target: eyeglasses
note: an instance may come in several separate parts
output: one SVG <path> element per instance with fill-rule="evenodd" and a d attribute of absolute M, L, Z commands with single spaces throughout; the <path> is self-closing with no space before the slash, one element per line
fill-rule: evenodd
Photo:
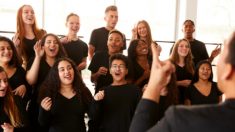
<path fill-rule="evenodd" d="M 111 68 L 117 70 L 115 69 L 119 69 L 122 70 L 126 68 L 126 66 L 124 65 L 112 65 Z"/>

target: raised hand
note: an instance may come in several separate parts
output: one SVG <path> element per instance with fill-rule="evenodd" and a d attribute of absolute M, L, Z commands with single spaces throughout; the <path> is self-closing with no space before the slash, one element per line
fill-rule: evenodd
<path fill-rule="evenodd" d="M 19 33 L 16 33 L 12 40 L 15 46 L 15 47 L 19 47 L 20 43 L 19 37 Z"/>
<path fill-rule="evenodd" d="M 150 46 L 152 46 L 153 60 L 151 71 L 150 78 L 150 80 L 153 80 L 153 84 L 156 85 L 158 85 L 164 87 L 169 83 L 171 75 L 171 73 L 175 71 L 175 68 L 173 64 L 168 60 L 164 61 L 160 61 L 159 56 L 159 51 L 158 46 L 157 46 L 153 44 Z"/>
<path fill-rule="evenodd" d="M 14 94 L 19 96 L 23 98 L 25 95 L 27 90 L 26 89 L 25 85 L 21 85 L 19 86 L 14 90 L 13 91 Z"/>
<path fill-rule="evenodd" d="M 174 71 L 175 73 L 175 68 L 173 64 L 169 61 L 171 60 L 164 61 L 160 61 L 159 58 L 158 48 L 155 44 L 151 44 L 151 47 L 153 55 L 153 60 L 151 70 L 150 77 L 147 88 L 146 89 L 143 95 L 143 98 L 149 99 L 155 101 L 155 102 L 159 102 L 160 94 L 161 90 L 166 87 L 169 82 L 171 78 L 171 75 Z"/>
<path fill-rule="evenodd" d="M 94 96 L 95 101 L 96 100 L 97 101 L 99 101 L 103 99 L 105 95 L 104 94 L 104 90 L 100 91 Z"/>
<path fill-rule="evenodd" d="M 221 47 L 218 45 L 212 52 L 211 54 L 211 58 L 214 58 L 219 55 L 221 51 Z"/>
<path fill-rule="evenodd" d="M 44 48 L 41 43 L 40 41 L 37 41 L 35 45 L 34 46 L 35 55 L 36 57 L 40 57 L 41 58 L 44 54 Z"/>
<path fill-rule="evenodd" d="M 13 132 L 14 130 L 14 128 L 11 124 L 7 123 L 4 122 L 1 126 L 3 130 L 3 132 Z"/>
<path fill-rule="evenodd" d="M 109 70 L 105 67 L 100 67 L 98 71 L 97 70 L 98 75 L 106 75 L 108 71 Z"/>
<path fill-rule="evenodd" d="M 60 40 L 62 44 L 67 44 L 69 41 L 68 37 L 66 36 L 60 39 Z"/>
<path fill-rule="evenodd" d="M 50 97 L 45 97 L 41 102 L 41 106 L 44 110 L 49 111 L 50 110 L 52 105 L 52 101 Z"/>
<path fill-rule="evenodd" d="M 137 28 L 134 24 L 134 26 L 132 30 L 132 39 L 137 39 Z"/>

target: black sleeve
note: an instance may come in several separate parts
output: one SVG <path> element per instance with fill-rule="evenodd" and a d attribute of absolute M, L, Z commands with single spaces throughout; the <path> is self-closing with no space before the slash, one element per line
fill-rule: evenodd
<path fill-rule="evenodd" d="M 103 101 L 97 101 L 93 100 L 90 106 L 89 113 L 90 114 L 88 114 L 91 119 L 92 120 L 97 121 L 100 117 L 100 111 L 101 107 L 100 109 L 101 105 L 101 102 Z"/>
<path fill-rule="evenodd" d="M 133 60 L 130 59 L 132 58 L 128 58 L 128 74 L 126 75 L 126 79 L 129 80 L 134 81 L 134 71 Z"/>
<path fill-rule="evenodd" d="M 31 99 L 32 88 L 28 83 L 26 79 L 26 72 L 22 67 L 18 67 L 21 75 L 22 75 L 23 79 L 22 77 L 22 81 L 21 79 L 23 85 L 25 85 L 26 89 L 26 94 L 24 98 L 26 101 L 29 101 L 30 97 Z"/>
<path fill-rule="evenodd" d="M 209 57 L 205 44 L 203 43 L 200 49 L 201 49 L 200 53 L 201 51 L 202 60 L 206 59 L 210 58 Z"/>
<path fill-rule="evenodd" d="M 99 61 L 98 58 L 97 54 L 94 54 L 93 58 L 92 59 L 88 68 L 88 71 L 89 69 L 92 73 L 96 73 L 97 72 L 99 67 L 98 67 L 97 63 L 98 64 L 97 62 Z"/>
<path fill-rule="evenodd" d="M 31 67 L 34 61 L 34 57 L 33 57 L 31 58 L 30 58 L 28 62 L 26 67 L 26 71 L 28 71 Z"/>
<path fill-rule="evenodd" d="M 147 131 L 150 132 L 172 132 L 172 131 L 169 127 L 165 122 L 166 122 L 164 118 L 162 121 L 157 124 L 159 125 L 156 125 Z"/>
<path fill-rule="evenodd" d="M 191 100 L 191 95 L 190 95 L 192 87 L 193 87 L 193 84 L 189 85 L 189 87 L 185 89 L 185 99 L 187 99 Z"/>
<path fill-rule="evenodd" d="M 24 106 L 24 103 L 22 99 L 20 99 L 22 98 L 18 96 L 14 96 L 14 100 L 17 107 L 20 113 L 19 112 L 20 118 L 24 126 L 25 127 L 29 126 L 29 120 L 28 115 Z"/>
<path fill-rule="evenodd" d="M 144 99 L 141 99 L 138 105 L 130 127 L 130 132 L 144 132 L 153 126 L 157 123 L 158 109 L 159 108 L 158 104 L 152 101 Z"/>
<path fill-rule="evenodd" d="M 88 56 L 88 47 L 86 43 L 84 43 L 83 50 L 84 48 L 83 53 L 83 58 Z"/>
<path fill-rule="evenodd" d="M 217 83 L 216 82 L 212 82 L 212 87 L 215 87 L 217 91 L 217 95 L 220 96 L 223 94 L 219 89 Z"/>
<path fill-rule="evenodd" d="M 126 46 L 126 37 L 124 33 L 123 36 L 123 49 L 124 51 L 127 47 Z"/>
<path fill-rule="evenodd" d="M 48 111 L 44 110 L 40 105 L 39 111 L 38 120 L 40 125 L 43 126 L 48 126 L 50 122 L 51 116 L 50 115 L 50 111 Z"/>
<path fill-rule="evenodd" d="M 89 119 L 87 124 L 89 129 L 88 128 L 88 132 L 96 132 L 98 128 L 100 120 L 100 103 L 102 102 L 98 101 L 98 102 L 93 99 L 89 106 L 88 112 L 87 112 Z"/>
<path fill-rule="evenodd" d="M 147 132 L 171 132 L 176 130 L 177 128 L 176 126 L 176 129 L 172 129 L 172 125 L 174 126 L 176 125 L 172 122 L 175 122 L 176 119 L 174 115 L 175 115 L 176 109 L 175 111 L 175 107 L 168 107 L 170 108 L 166 111 L 165 115 L 166 116 L 161 119 L 163 120 L 161 120 L 151 128 L 147 130 L 149 131 Z M 180 126 L 181 125 L 177 126 L 180 127 Z M 171 123 L 173 124 L 170 124 Z"/>
<path fill-rule="evenodd" d="M 95 47 L 96 47 L 96 40 L 97 36 L 96 38 L 96 32 L 95 31 L 97 30 L 93 30 L 91 34 L 90 40 L 89 44 L 90 44 Z"/>

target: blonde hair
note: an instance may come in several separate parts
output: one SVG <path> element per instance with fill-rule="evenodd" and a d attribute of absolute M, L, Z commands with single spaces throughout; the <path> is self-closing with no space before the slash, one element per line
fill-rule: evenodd
<path fill-rule="evenodd" d="M 70 13 L 66 18 L 66 22 L 68 22 L 69 18 L 73 16 L 75 16 L 79 18 L 79 16 L 78 15 L 74 13 Z"/>
<path fill-rule="evenodd" d="M 105 10 L 105 14 L 106 13 L 110 11 L 118 11 L 117 6 L 113 5 L 110 5 L 112 6 L 108 6 Z"/>
<path fill-rule="evenodd" d="M 191 50 L 189 41 L 186 39 L 180 39 L 174 44 L 172 52 L 170 56 L 170 60 L 175 64 L 179 62 L 179 58 L 178 49 L 180 43 L 184 41 L 187 42 L 187 43 L 189 47 L 189 51 L 187 55 L 184 60 L 185 66 L 187 71 L 191 73 L 193 76 L 194 72 L 193 61 L 193 56 Z"/>

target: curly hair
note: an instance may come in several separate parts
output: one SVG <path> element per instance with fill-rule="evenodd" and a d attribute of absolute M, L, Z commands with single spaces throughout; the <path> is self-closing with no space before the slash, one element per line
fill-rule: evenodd
<path fill-rule="evenodd" d="M 138 45 L 139 42 L 141 41 L 145 43 L 146 43 L 144 40 L 140 39 L 135 39 L 131 41 L 129 46 L 128 49 L 128 58 L 131 60 L 136 60 L 137 54 L 136 53 L 136 49 Z M 149 51 L 148 55 L 150 53 Z"/>
<path fill-rule="evenodd" d="M 55 63 L 48 74 L 47 78 L 45 80 L 42 84 L 40 89 L 38 101 L 41 102 L 42 99 L 48 96 L 52 98 L 52 102 L 54 101 L 57 95 L 61 88 L 61 82 L 59 76 L 58 65 L 59 65 L 61 61 L 66 61 L 70 63 L 74 72 L 74 79 L 72 85 L 73 86 L 72 88 L 76 93 L 76 95 L 81 102 L 79 103 L 83 103 L 88 107 L 91 102 L 92 98 L 92 95 L 88 88 L 86 86 L 82 79 L 82 78 L 74 62 L 70 59 L 66 57 L 62 57 L 62 58 L 57 59 Z"/>

